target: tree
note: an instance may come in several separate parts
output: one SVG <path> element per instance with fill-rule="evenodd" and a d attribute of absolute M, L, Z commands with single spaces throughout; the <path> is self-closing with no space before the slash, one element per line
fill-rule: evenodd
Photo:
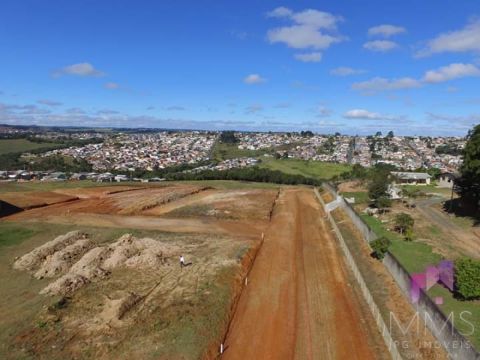
<path fill-rule="evenodd" d="M 457 181 L 459 192 L 462 198 L 462 200 L 475 206 L 477 211 L 480 198 L 480 125 L 476 125 L 469 133 L 467 142 L 463 154 L 463 163 L 460 169 L 461 176 Z"/>
<path fill-rule="evenodd" d="M 393 131 L 389 131 L 387 135 L 387 139 L 388 138 L 390 139 L 394 137 L 394 132 Z"/>
<path fill-rule="evenodd" d="M 373 251 L 372 254 L 374 257 L 380 260 L 383 259 L 388 249 L 391 244 L 391 242 L 388 238 L 384 237 L 380 237 L 370 242 L 370 245 Z"/>
<path fill-rule="evenodd" d="M 396 215 L 395 220 L 395 229 L 401 233 L 402 234 L 403 234 L 409 229 L 413 229 L 414 224 L 414 220 L 409 214 L 405 213 L 401 213 Z"/>
<path fill-rule="evenodd" d="M 220 142 L 230 144 L 234 144 L 238 142 L 238 140 L 236 137 L 234 132 L 232 131 L 223 131 L 220 135 L 219 140 Z"/>
<path fill-rule="evenodd" d="M 389 205 L 385 199 L 389 200 L 387 192 L 388 188 L 388 178 L 386 174 L 378 173 L 372 180 L 368 188 L 368 194 L 370 199 L 372 199 L 374 205 L 379 208 L 384 207 L 388 207 Z M 386 204 L 388 206 L 382 206 Z"/>
<path fill-rule="evenodd" d="M 455 263 L 455 286 L 456 290 L 464 299 L 469 300 L 476 299 L 480 298 L 480 261 L 469 258 L 460 258 Z"/>
<path fill-rule="evenodd" d="M 382 136 L 382 132 L 381 131 L 377 131 L 375 135 L 375 137 L 381 137 Z"/>

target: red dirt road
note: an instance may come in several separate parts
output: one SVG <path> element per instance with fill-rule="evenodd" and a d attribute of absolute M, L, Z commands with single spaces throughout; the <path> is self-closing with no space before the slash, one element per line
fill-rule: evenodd
<path fill-rule="evenodd" d="M 248 284 L 241 296 L 226 339 L 226 350 L 222 359 L 366 359 L 385 358 L 386 347 L 380 350 L 383 354 L 377 358 L 376 351 L 369 343 L 381 344 L 382 341 L 371 316 L 365 309 L 365 305 L 351 288 L 348 272 L 331 232 L 323 218 L 324 214 L 312 191 L 307 189 L 292 189 L 283 191 L 277 202 L 272 221 L 248 278 Z"/>

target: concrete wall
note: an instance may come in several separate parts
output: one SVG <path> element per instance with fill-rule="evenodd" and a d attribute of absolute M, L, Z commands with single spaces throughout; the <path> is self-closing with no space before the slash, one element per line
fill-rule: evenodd
<path fill-rule="evenodd" d="M 354 276 L 360 288 L 362 294 L 370 310 L 392 358 L 394 360 L 401 360 L 402 358 L 395 343 L 392 338 L 389 329 L 390 329 L 386 324 L 367 286 L 365 281 L 358 268 L 353 257 L 350 252 L 342 235 L 331 214 L 327 210 L 327 216 L 339 242 L 341 248 L 345 256 L 346 261 Z M 316 189 L 315 190 L 315 194 L 322 205 L 326 208 L 326 204 Z"/>
<path fill-rule="evenodd" d="M 436 338 L 438 342 L 442 344 L 452 359 L 480 360 L 480 354 L 463 335 L 461 335 L 448 318 L 442 311 L 423 290 L 421 290 L 419 302 L 415 304 L 411 304 L 425 322 L 428 328 Z M 411 280 L 409 273 L 391 253 L 387 253 L 383 261 L 383 263 L 405 295 L 410 299 L 409 295 Z M 339 206 L 343 208 L 357 228 L 362 234 L 367 242 L 374 240 L 377 236 L 346 201 L 339 202 Z M 328 191 L 338 199 L 339 194 L 332 185 L 326 184 L 322 187 Z"/>

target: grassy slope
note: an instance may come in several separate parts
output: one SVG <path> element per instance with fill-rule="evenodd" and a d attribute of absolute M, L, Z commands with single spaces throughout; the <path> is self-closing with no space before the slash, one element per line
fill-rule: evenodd
<path fill-rule="evenodd" d="M 442 256 L 433 252 L 432 247 L 426 244 L 418 242 L 409 242 L 402 240 L 398 234 L 386 230 L 384 226 L 378 219 L 363 214 L 362 217 L 367 223 L 378 235 L 387 237 L 393 241 L 390 250 L 410 273 L 425 271 L 426 266 L 436 264 L 442 259 Z M 455 316 L 455 325 L 460 332 L 467 334 L 471 329 L 471 325 L 461 320 L 460 314 L 465 311 L 469 311 L 469 313 L 464 313 L 463 317 L 475 326 L 475 331 L 471 336 L 467 336 L 477 349 L 480 349 L 480 309 L 480 301 L 463 301 L 454 297 L 452 293 L 441 285 L 434 285 L 428 292 L 431 297 L 441 296 L 444 300 L 444 304 L 440 305 L 440 309 L 447 315 L 453 312 Z"/>
<path fill-rule="evenodd" d="M 349 171 L 351 167 L 349 165 L 343 164 L 331 163 L 315 161 L 308 161 L 293 159 L 284 159 L 262 158 L 262 162 L 259 166 L 274 170 L 278 170 L 288 174 L 302 175 L 307 177 L 311 177 L 319 179 L 329 179 L 344 172 Z"/>
<path fill-rule="evenodd" d="M 36 143 L 29 141 L 25 139 L 2 139 L 0 142 L 0 155 L 3 154 L 19 152 L 25 152 L 37 149 L 43 148 L 54 147 L 59 144 L 51 143 Z"/>

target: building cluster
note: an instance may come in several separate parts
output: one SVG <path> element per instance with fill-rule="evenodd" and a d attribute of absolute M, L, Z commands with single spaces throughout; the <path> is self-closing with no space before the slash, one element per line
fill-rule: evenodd
<path fill-rule="evenodd" d="M 95 170 L 103 171 L 107 170 L 124 171 L 132 171 L 136 169 L 154 170 L 182 164 L 192 164 L 209 159 L 211 150 L 217 135 L 199 131 L 183 132 L 165 132 L 138 134 L 117 134 L 109 137 L 99 144 L 90 144 L 80 147 L 72 147 L 65 149 L 54 150 L 41 155 L 45 156 L 57 155 L 70 156 L 77 159 L 81 158 L 89 162 Z"/>

